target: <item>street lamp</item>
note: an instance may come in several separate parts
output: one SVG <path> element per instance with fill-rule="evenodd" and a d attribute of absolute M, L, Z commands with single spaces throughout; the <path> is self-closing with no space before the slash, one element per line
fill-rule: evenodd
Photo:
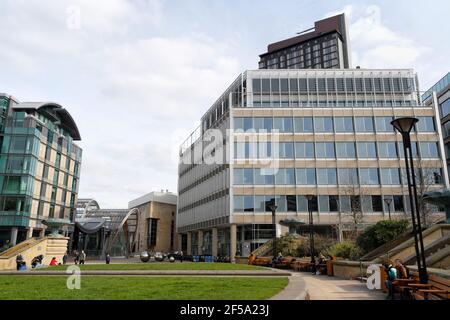
<path fill-rule="evenodd" d="M 393 120 L 391 123 L 402 135 L 407 178 L 409 197 L 412 219 L 417 264 L 419 273 L 419 278 L 421 283 L 426 284 L 428 279 L 422 232 L 419 210 L 418 201 L 416 181 L 415 177 L 411 143 L 410 137 L 410 133 L 414 125 L 419 121 L 417 118 L 409 117 L 404 117 Z M 417 218 L 417 224 L 415 223 Z M 418 249 L 420 244 L 420 250 Z"/>
<path fill-rule="evenodd" d="M 277 207 L 275 204 L 275 200 L 271 202 L 268 207 L 272 213 L 272 219 L 273 237 L 273 244 L 272 242 L 273 250 L 273 261 L 275 261 L 276 257 L 276 224 L 275 215 Z"/>
<path fill-rule="evenodd" d="M 384 198 L 384 201 L 388 207 L 389 220 L 391 220 L 391 208 L 392 198 L 388 197 L 389 198 Z"/>
<path fill-rule="evenodd" d="M 315 258 L 314 237 L 314 233 L 313 218 L 312 205 L 312 201 L 314 197 L 314 195 L 308 194 L 310 195 L 306 195 L 306 197 L 308 201 L 309 224 L 309 228 L 310 246 L 310 252 L 311 258 L 312 270 L 315 274 L 316 269 L 315 266 Z"/>

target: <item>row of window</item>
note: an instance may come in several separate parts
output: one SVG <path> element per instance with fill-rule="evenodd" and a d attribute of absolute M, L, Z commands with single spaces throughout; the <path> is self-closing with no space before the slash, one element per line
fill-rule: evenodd
<path fill-rule="evenodd" d="M 309 203 L 306 196 L 300 195 L 250 195 L 246 196 L 233 196 L 233 211 L 238 213 L 243 212 L 270 212 L 270 205 L 275 202 L 277 207 L 276 212 L 306 212 L 310 209 L 314 212 L 341 212 L 345 213 L 354 212 L 368 213 L 379 212 L 387 212 L 390 210 L 394 212 L 403 212 L 408 208 L 408 204 L 404 202 L 404 197 L 400 195 L 389 196 L 371 195 L 365 195 L 361 196 L 353 195 L 323 195 L 315 196 Z M 383 198 L 392 200 L 390 208 L 384 203 Z M 312 206 L 309 209 L 308 205 Z"/>
<path fill-rule="evenodd" d="M 337 107 L 338 108 L 365 108 L 374 107 L 378 108 L 389 107 L 405 107 L 418 106 L 421 104 L 410 97 L 406 97 L 402 100 L 394 100 L 390 99 L 382 100 L 362 100 L 352 99 L 352 97 L 343 97 L 337 100 L 330 98 L 326 100 L 321 100 L 312 95 L 300 97 L 296 95 L 287 97 L 282 96 L 282 97 L 272 95 L 270 96 L 261 96 L 255 94 L 253 97 L 253 102 L 252 107 L 262 107 L 266 108 L 285 107 L 306 107 L 310 108 L 314 107 L 331 108 Z M 238 103 L 238 107 L 246 107 Z"/>
<path fill-rule="evenodd" d="M 340 133 L 363 132 L 394 132 L 394 127 L 390 124 L 394 117 L 385 117 L 378 116 L 374 117 L 366 116 L 344 116 L 340 117 L 234 117 L 234 129 L 246 131 L 253 130 L 257 132 L 263 130 L 270 132 L 276 130 L 281 133 Z M 434 117 L 423 116 L 418 118 L 419 120 L 415 126 L 414 130 L 421 132 L 436 132 Z"/>
<path fill-rule="evenodd" d="M 275 169 L 253 168 L 235 168 L 233 171 L 233 179 L 234 185 L 338 185 L 381 185 L 400 185 L 402 181 L 406 185 L 406 170 L 397 168 L 298 168 L 283 168 Z M 440 168 L 423 168 L 420 175 L 416 176 L 422 181 L 427 184 L 438 184 L 442 183 L 442 172 Z"/>
<path fill-rule="evenodd" d="M 390 92 L 411 92 L 414 88 L 414 78 L 345 78 L 340 78 L 264 78 L 260 79 L 256 78 L 252 78 L 253 93 L 267 93 L 278 94 L 281 92 L 304 92 L 319 91 L 323 92 L 327 91 L 342 92 L 371 92 L 375 93 Z"/>
<path fill-rule="evenodd" d="M 403 142 L 380 142 L 366 141 L 364 142 L 235 142 L 234 147 L 234 159 L 265 159 L 269 158 L 282 159 L 305 159 L 322 158 L 353 159 L 357 158 L 362 159 L 373 159 L 377 158 L 392 159 L 403 157 Z M 437 142 L 412 142 L 412 151 L 414 157 L 418 157 L 418 151 L 419 149 L 421 158 L 439 158 L 440 155 Z"/>

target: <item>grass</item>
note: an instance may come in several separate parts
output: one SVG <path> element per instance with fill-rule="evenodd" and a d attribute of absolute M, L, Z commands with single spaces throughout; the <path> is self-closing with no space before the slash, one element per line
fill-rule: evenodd
<path fill-rule="evenodd" d="M 108 276 L 81 276 L 81 288 L 71 290 L 67 288 L 66 283 L 68 277 L 62 276 L 0 276 L 0 300 L 257 300 L 268 299 L 282 290 L 288 283 L 287 277 L 266 278 L 256 277 L 241 277 L 237 278 L 213 277 L 138 277 L 132 276 L 128 277 Z"/>
<path fill-rule="evenodd" d="M 141 263 L 119 264 L 95 264 L 77 265 L 83 270 L 263 270 L 266 268 L 262 267 L 241 264 L 221 263 L 207 263 L 199 262 L 193 263 L 187 262 L 180 263 L 158 262 L 151 262 L 149 263 Z M 35 271 L 44 270 L 50 271 L 53 270 L 67 270 L 67 265 L 64 266 L 53 266 L 48 268 L 38 269 Z"/>

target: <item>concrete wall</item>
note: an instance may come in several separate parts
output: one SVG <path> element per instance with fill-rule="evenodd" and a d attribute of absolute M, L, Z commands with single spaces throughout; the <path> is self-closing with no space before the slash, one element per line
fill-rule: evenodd
<path fill-rule="evenodd" d="M 67 250 L 67 245 L 69 238 L 63 237 L 47 237 L 40 239 L 36 240 L 35 243 L 20 250 L 15 251 L 10 254 L 0 256 L 0 270 L 16 270 L 16 258 L 19 253 L 22 255 L 26 263 L 28 269 L 31 268 L 31 260 L 35 257 L 41 254 L 44 255 L 43 265 L 48 265 L 53 257 L 56 257 L 57 261 L 62 263 L 62 259 L 64 254 Z"/>
<path fill-rule="evenodd" d="M 363 262 L 360 265 L 360 261 L 353 261 L 337 260 L 333 262 L 333 268 L 334 276 L 343 278 L 348 279 L 354 279 L 361 276 L 361 275 L 365 276 L 366 274 L 367 267 L 373 263 Z"/>

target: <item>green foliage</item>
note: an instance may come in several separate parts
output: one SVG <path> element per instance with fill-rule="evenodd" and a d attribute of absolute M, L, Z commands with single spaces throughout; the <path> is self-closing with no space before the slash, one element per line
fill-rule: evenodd
<path fill-rule="evenodd" d="M 340 258 L 352 260 L 354 260 L 358 259 L 361 254 L 361 251 L 359 247 L 352 243 L 346 242 L 342 242 L 344 243 L 338 243 L 333 245 L 327 249 L 323 250 L 322 253 L 325 256 L 330 258 L 334 256 Z"/>
<path fill-rule="evenodd" d="M 359 247 L 366 253 L 371 251 L 384 244 L 394 239 L 402 234 L 407 231 L 409 222 L 406 220 L 384 220 L 378 222 L 374 225 L 368 228 L 357 238 L 356 242 Z"/>
<path fill-rule="evenodd" d="M 300 244 L 304 239 L 301 237 L 297 235 L 288 234 L 277 238 L 276 243 L 276 249 L 277 247 L 276 253 L 281 252 L 283 256 L 296 256 L 297 254 L 297 249 Z"/>
<path fill-rule="evenodd" d="M 322 236 L 315 234 L 314 237 L 314 243 L 315 253 L 319 253 L 327 249 L 331 246 L 336 243 L 336 240 L 332 238 Z M 306 256 L 310 256 L 310 249 L 309 238 L 305 238 L 299 245 L 297 251 L 297 256 L 302 257 Z"/>

